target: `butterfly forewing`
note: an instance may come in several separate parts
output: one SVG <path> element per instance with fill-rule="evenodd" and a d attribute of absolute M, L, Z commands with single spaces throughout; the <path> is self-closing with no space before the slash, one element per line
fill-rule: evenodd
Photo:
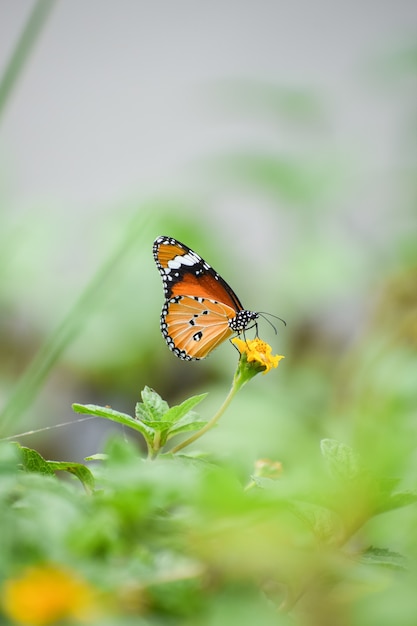
<path fill-rule="evenodd" d="M 169 237 L 158 237 L 154 244 L 154 257 L 163 280 L 165 293 L 167 298 L 173 295 L 192 295 L 220 301 L 225 303 L 237 311 L 244 309 L 238 298 L 231 288 L 215 270 L 197 254 L 185 245 Z"/>
<path fill-rule="evenodd" d="M 237 296 L 231 288 L 213 268 L 191 249 L 172 238 L 163 236 L 156 239 L 153 248 L 154 258 L 163 281 L 165 300 L 161 316 L 161 329 L 168 345 L 173 352 L 182 359 L 202 359 L 217 346 L 233 334 L 242 332 L 251 321 L 256 320 L 259 314 L 244 310 Z"/>

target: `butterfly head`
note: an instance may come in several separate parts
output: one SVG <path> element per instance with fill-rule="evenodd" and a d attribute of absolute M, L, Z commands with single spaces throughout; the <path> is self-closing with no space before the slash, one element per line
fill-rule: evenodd
<path fill-rule="evenodd" d="M 243 309 L 238 311 L 234 317 L 228 321 L 229 326 L 232 331 L 237 334 L 241 334 L 250 326 L 251 322 L 255 322 L 255 326 L 257 326 L 256 321 L 259 317 L 259 313 Z"/>

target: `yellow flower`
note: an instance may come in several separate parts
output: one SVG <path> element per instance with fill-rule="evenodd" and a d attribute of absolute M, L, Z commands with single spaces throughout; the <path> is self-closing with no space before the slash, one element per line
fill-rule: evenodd
<path fill-rule="evenodd" d="M 53 565 L 44 565 L 27 568 L 20 577 L 10 579 L 4 584 L 2 603 L 5 612 L 13 621 L 26 626 L 46 626 L 62 620 L 72 618 L 83 621 L 87 620 L 93 616 L 96 606 L 94 591 L 86 582 L 77 577 L 74 573 Z"/>
<path fill-rule="evenodd" d="M 282 463 L 278 461 L 273 461 L 269 459 L 257 459 L 254 464 L 255 470 L 254 474 L 256 477 L 276 479 L 279 478 L 282 472 Z"/>
<path fill-rule="evenodd" d="M 246 358 L 247 364 L 252 363 L 257 369 L 265 374 L 271 369 L 277 367 L 280 360 L 284 358 L 282 355 L 272 355 L 272 350 L 271 346 L 259 338 L 255 338 L 254 340 L 242 340 L 236 337 L 231 342 L 237 347 L 242 357 Z"/>

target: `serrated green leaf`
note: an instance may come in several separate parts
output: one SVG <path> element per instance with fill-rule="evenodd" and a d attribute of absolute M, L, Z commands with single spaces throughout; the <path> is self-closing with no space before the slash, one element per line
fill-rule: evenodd
<path fill-rule="evenodd" d="M 191 431 L 196 431 L 201 429 L 207 424 L 207 420 L 201 420 L 199 421 L 193 421 L 189 423 L 184 423 L 180 425 L 178 424 L 171 429 L 168 434 L 167 440 L 168 440 L 177 435 L 183 433 Z"/>
<path fill-rule="evenodd" d="M 360 555 L 359 561 L 366 564 L 370 564 L 395 569 L 406 569 L 406 558 L 402 555 L 384 548 L 377 548 L 372 546 Z"/>
<path fill-rule="evenodd" d="M 146 386 L 141 393 L 142 403 L 138 402 L 136 406 L 135 413 L 137 419 L 147 423 L 151 421 L 160 421 L 169 409 L 168 403 L 163 400 L 160 395 L 149 387 Z"/>
<path fill-rule="evenodd" d="M 209 394 L 204 393 L 199 395 L 193 396 L 187 399 L 179 405 L 173 406 L 167 411 L 163 417 L 164 421 L 170 421 L 174 423 L 177 422 L 187 415 L 187 414 Z"/>
<path fill-rule="evenodd" d="M 76 476 L 80 481 L 83 485 L 87 493 L 91 494 L 94 490 L 95 486 L 95 481 L 92 473 L 85 465 L 78 463 L 71 462 L 67 462 L 47 461 L 48 466 L 55 471 L 66 471 Z"/>
<path fill-rule="evenodd" d="M 207 421 L 200 418 L 200 417 L 195 411 L 189 411 L 174 424 L 170 430 L 169 438 L 179 433 L 193 430 L 197 430 L 201 428 L 206 425 Z"/>
<path fill-rule="evenodd" d="M 361 469 L 358 455 L 352 448 L 334 439 L 323 439 L 320 444 L 321 448 L 321 452 L 331 475 L 335 478 L 351 481 L 359 476 L 361 472 Z"/>
<path fill-rule="evenodd" d="M 116 422 L 140 432 L 149 441 L 154 435 L 154 430 L 142 422 L 135 419 L 129 415 L 114 410 L 108 407 L 102 407 L 95 405 L 83 405 L 75 403 L 72 406 L 73 410 L 78 413 L 93 415 L 107 419 Z"/>
<path fill-rule="evenodd" d="M 135 408 L 135 418 L 140 421 L 146 423 L 150 421 L 151 417 L 148 413 L 146 408 L 144 404 L 139 402 L 137 402 Z"/>
<path fill-rule="evenodd" d="M 97 405 L 89 404 L 85 405 L 74 403 L 72 406 L 73 410 L 78 413 L 94 415 L 101 417 L 109 418 L 117 416 L 124 419 L 128 421 L 130 420 L 134 421 L 133 417 L 127 414 L 116 411 L 110 407 L 104 407 Z"/>
<path fill-rule="evenodd" d="M 17 444 L 20 451 L 23 463 L 24 469 L 29 472 L 35 472 L 40 473 L 46 475 L 54 475 L 54 471 L 46 460 L 36 451 L 32 449 Z"/>
<path fill-rule="evenodd" d="M 24 469 L 29 472 L 36 472 L 45 475 L 54 476 L 56 471 L 67 471 L 77 477 L 83 485 L 85 489 L 88 493 L 92 493 L 95 485 L 94 477 L 88 468 L 82 464 L 70 462 L 62 462 L 46 460 L 35 450 L 17 444 L 20 451 Z"/>

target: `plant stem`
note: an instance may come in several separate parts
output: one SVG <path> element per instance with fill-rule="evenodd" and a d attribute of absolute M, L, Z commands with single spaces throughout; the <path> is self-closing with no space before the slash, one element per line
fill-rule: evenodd
<path fill-rule="evenodd" d="M 7 65 L 0 82 L 0 118 L 4 111 L 8 100 L 12 93 L 15 84 L 21 73 L 25 63 L 28 59 L 31 51 L 55 3 L 55 0 L 38 0 L 35 4 L 21 35 Z"/>
<path fill-rule="evenodd" d="M 237 392 L 244 383 L 239 375 L 235 375 L 230 391 L 220 407 L 213 417 L 209 420 L 205 426 L 188 438 L 170 450 L 171 453 L 176 453 L 192 443 L 198 439 L 211 429 L 216 424 L 231 402 Z"/>
<path fill-rule="evenodd" d="M 132 220 L 126 226 L 123 237 L 113 252 L 109 254 L 65 317 L 61 323 L 43 344 L 11 392 L 4 407 L 0 412 L 1 433 L 7 431 L 10 425 L 18 421 L 33 401 L 54 365 L 81 331 L 87 320 L 99 307 L 101 303 L 101 298 L 107 293 L 131 250 L 138 245 L 138 241 L 145 239 L 147 234 L 146 230 L 149 220 L 148 215 L 138 211 L 134 215 Z"/>

